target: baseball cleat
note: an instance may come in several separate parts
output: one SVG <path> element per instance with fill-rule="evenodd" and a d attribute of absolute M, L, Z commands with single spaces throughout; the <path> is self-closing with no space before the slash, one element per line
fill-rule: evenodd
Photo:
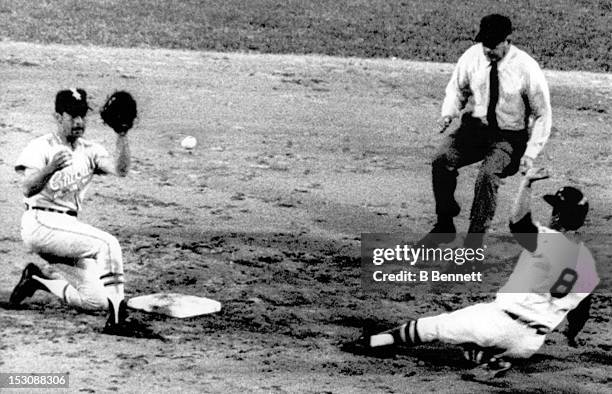
<path fill-rule="evenodd" d="M 479 382 L 488 382 L 494 379 L 502 376 L 511 368 L 512 364 L 499 358 L 494 358 L 489 359 L 489 362 L 480 365 L 474 368 L 468 372 L 462 375 L 462 379 L 474 381 Z"/>
<path fill-rule="evenodd" d="M 39 267 L 32 263 L 29 263 L 24 269 L 21 277 L 10 296 L 9 301 L 10 305 L 14 307 L 19 305 L 26 298 L 32 297 L 37 290 L 47 290 L 47 288 L 40 282 L 33 278 L 34 275 L 43 278 L 47 278 L 42 272 Z"/>
<path fill-rule="evenodd" d="M 108 303 L 109 307 L 108 308 L 108 316 L 107 321 L 105 327 L 112 327 L 118 325 L 126 320 L 128 316 L 127 311 L 127 305 L 125 300 L 121 300 L 119 305 L 118 318 L 118 322 L 116 319 L 115 308 L 112 302 L 109 299 Z"/>
<path fill-rule="evenodd" d="M 109 307 L 108 318 L 102 333 L 109 335 L 137 338 L 156 339 L 165 340 L 165 338 L 153 330 L 149 325 L 138 320 L 132 317 L 128 319 L 126 300 L 122 300 L 119 306 L 119 321 L 116 321 L 113 304 L 109 301 Z"/>

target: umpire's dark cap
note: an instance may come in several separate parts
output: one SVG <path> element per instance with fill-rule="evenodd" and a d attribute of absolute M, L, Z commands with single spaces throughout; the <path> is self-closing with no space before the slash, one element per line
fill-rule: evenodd
<path fill-rule="evenodd" d="M 493 48 L 506 39 L 512 32 L 512 25 L 511 21 L 508 17 L 498 14 L 491 14 L 482 18 L 480 22 L 480 30 L 475 39 L 475 41 L 480 42 L 485 46 L 489 48 Z"/>
<path fill-rule="evenodd" d="M 56 113 L 61 114 L 65 112 L 72 116 L 85 116 L 90 108 L 87 102 L 87 94 L 83 89 L 77 88 L 73 88 L 71 89 L 62 90 L 57 93 L 55 103 L 55 109 Z"/>

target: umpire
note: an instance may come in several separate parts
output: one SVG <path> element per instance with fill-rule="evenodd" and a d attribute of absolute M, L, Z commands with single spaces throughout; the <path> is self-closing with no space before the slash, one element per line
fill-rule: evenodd
<path fill-rule="evenodd" d="M 512 25 L 510 19 L 497 13 L 482 18 L 479 32 L 475 39 L 478 43 L 469 48 L 460 58 L 447 86 L 439 123 L 441 133 L 447 129 L 454 118 L 461 117 L 461 123 L 457 130 L 445 138 L 432 163 L 432 180 L 437 221 L 433 229 L 418 244 L 427 247 L 435 247 L 442 243 L 452 242 L 457 237 L 453 219 L 461 209 L 454 196 L 459 168 L 482 161 L 476 181 L 468 234 L 464 242 L 465 247 L 478 248 L 482 246 L 484 236 L 495 214 L 500 179 L 516 174 L 520 168 L 522 172 L 530 168 L 548 139 L 551 127 L 551 110 L 549 90 L 543 73 L 536 61 L 526 53 L 511 44 Z"/>

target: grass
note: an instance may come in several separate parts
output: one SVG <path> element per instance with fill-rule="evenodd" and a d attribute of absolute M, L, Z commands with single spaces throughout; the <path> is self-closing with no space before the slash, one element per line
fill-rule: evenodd
<path fill-rule="evenodd" d="M 514 42 L 532 54 L 544 68 L 565 70 L 610 71 L 612 47 L 609 24 L 612 11 L 612 0 L 465 0 L 200 0 L 123 0 L 58 0 L 54 1 L 0 0 L 0 36 L 15 40 L 46 43 L 87 44 L 127 47 L 138 46 L 226 51 L 255 51 L 265 53 L 313 53 L 342 56 L 375 57 L 393 57 L 430 61 L 455 62 L 460 54 L 471 44 L 481 17 L 487 13 L 500 12 L 512 17 L 515 27 Z"/>

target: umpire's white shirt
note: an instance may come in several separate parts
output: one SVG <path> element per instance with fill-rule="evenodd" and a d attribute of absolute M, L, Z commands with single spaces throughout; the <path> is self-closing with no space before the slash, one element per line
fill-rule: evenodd
<path fill-rule="evenodd" d="M 504 130 L 523 130 L 529 127 L 531 117 L 533 121 L 531 132 L 525 155 L 534 158 L 540 153 L 549 137 L 551 128 L 552 118 L 549 89 L 543 73 L 536 61 L 525 52 L 511 45 L 507 54 L 498 62 L 499 82 L 499 99 L 496 109 L 496 115 L 499 127 Z M 472 115 L 486 124 L 487 111 L 489 100 L 489 88 L 490 60 L 484 55 L 483 46 L 479 43 L 469 48 L 459 59 L 446 89 L 446 94 L 442 108 L 442 116 L 458 117 L 470 98 L 473 107 Z"/>

